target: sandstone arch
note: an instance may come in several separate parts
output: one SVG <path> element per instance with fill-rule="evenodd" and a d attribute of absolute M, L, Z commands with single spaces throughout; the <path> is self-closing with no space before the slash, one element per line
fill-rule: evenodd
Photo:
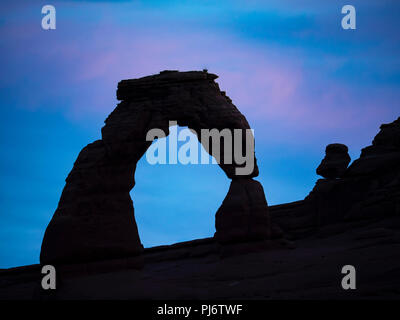
<path fill-rule="evenodd" d="M 153 128 L 160 128 L 168 132 L 169 120 L 177 120 L 179 126 L 187 126 L 197 132 L 203 128 L 232 129 L 250 129 L 246 119 L 231 102 L 215 81 L 216 75 L 199 71 L 184 72 L 164 71 L 159 74 L 138 79 L 124 80 L 118 84 L 117 97 L 121 101 L 105 121 L 105 125 L 102 129 L 102 138 L 86 146 L 80 153 L 68 177 L 57 208 L 45 232 L 40 257 L 42 263 L 57 263 L 78 262 L 123 257 L 140 254 L 143 248 L 138 235 L 133 206 L 129 193 L 135 184 L 134 175 L 137 163 L 152 142 L 146 141 L 146 133 Z M 228 164 L 221 163 L 220 167 L 232 181 L 227 195 L 216 215 L 216 238 L 220 243 L 244 240 L 265 239 L 269 234 L 269 224 L 267 206 L 262 186 L 251 178 L 258 175 L 258 168 L 256 163 L 252 172 L 247 176 L 236 176 L 235 171 L 237 164 Z M 214 150 L 207 150 L 212 154 Z"/>

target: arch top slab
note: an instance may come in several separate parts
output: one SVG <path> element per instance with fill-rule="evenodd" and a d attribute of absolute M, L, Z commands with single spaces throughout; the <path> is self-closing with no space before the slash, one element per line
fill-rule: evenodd
<path fill-rule="evenodd" d="M 159 74 L 136 79 L 120 81 L 118 85 L 117 98 L 121 101 L 114 111 L 109 115 L 102 130 L 102 138 L 111 154 L 115 153 L 137 161 L 144 153 L 148 146 L 145 142 L 145 136 L 148 131 L 154 128 L 159 128 L 168 134 L 169 121 L 177 121 L 177 125 L 190 127 L 200 136 L 201 129 L 216 129 L 221 130 L 226 129 L 230 130 L 243 129 L 243 147 L 245 147 L 245 131 L 250 129 L 248 121 L 232 102 L 230 98 L 221 90 L 215 80 L 219 76 L 203 71 L 191 71 L 187 72 L 169 71 L 164 71 Z M 229 178 L 236 178 L 235 168 L 242 166 L 235 163 L 225 164 L 221 157 L 220 166 Z M 245 175 L 249 177 L 258 176 L 258 169 L 256 159 L 253 152 L 254 165 L 253 170 Z M 203 144 L 206 150 L 213 156 L 213 150 Z M 219 150 L 222 158 L 224 150 Z"/>

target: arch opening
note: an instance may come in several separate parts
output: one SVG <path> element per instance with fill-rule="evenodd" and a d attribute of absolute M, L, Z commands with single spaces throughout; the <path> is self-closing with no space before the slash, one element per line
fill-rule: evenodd
<path fill-rule="evenodd" d="M 166 245 L 200 238 L 213 237 L 215 230 L 215 220 L 214 215 L 225 196 L 229 187 L 229 180 L 217 164 L 212 162 L 210 157 L 209 165 L 201 164 L 200 159 L 200 152 L 206 152 L 194 134 L 190 133 L 195 140 L 199 158 L 197 163 L 184 164 L 178 160 L 175 164 L 169 162 L 170 140 L 178 137 L 180 132 L 188 131 L 188 127 L 173 126 L 169 128 L 169 136 L 158 139 L 164 141 L 167 150 L 165 165 L 160 163 L 152 164 L 147 161 L 146 154 L 140 159 L 137 165 L 135 175 L 136 184 L 130 193 L 135 209 L 135 216 L 141 241 L 145 248 L 160 245 Z M 189 138 L 184 141 L 177 140 L 177 150 L 188 142 Z"/>

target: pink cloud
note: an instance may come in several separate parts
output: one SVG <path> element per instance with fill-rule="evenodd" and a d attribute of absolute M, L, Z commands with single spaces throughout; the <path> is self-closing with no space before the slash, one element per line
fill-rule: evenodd
<path fill-rule="evenodd" d="M 305 69 L 304 64 L 306 52 L 249 43 L 228 34 L 189 30 L 180 30 L 179 36 L 168 30 L 161 30 L 156 27 L 144 30 L 132 25 L 117 27 L 109 22 L 101 22 L 94 27 L 83 30 L 72 27 L 59 32 L 57 37 L 53 37 L 44 50 L 43 34 L 33 34 L 30 39 L 23 32 L 11 33 L 14 40 L 18 41 L 25 40 L 26 49 L 23 56 L 9 56 L 10 62 L 18 64 L 17 59 L 23 59 L 28 55 L 37 66 L 46 65 L 53 69 L 52 81 L 48 83 L 53 94 L 69 101 L 69 106 L 65 113 L 77 120 L 93 113 L 105 116 L 116 106 L 115 91 L 118 82 L 122 79 L 140 77 L 167 69 L 189 70 L 207 68 L 221 77 L 217 81 L 243 113 L 252 121 L 259 123 L 278 123 L 283 127 L 310 132 L 318 130 L 347 130 L 375 124 L 377 118 L 388 117 L 392 114 L 384 103 L 392 103 L 386 98 L 387 91 L 372 91 L 365 93 L 355 85 L 347 86 L 331 78 L 329 73 L 343 65 L 344 60 L 333 57 L 322 57 L 323 64 L 320 69 Z M 39 106 L 41 100 L 47 100 L 47 94 L 36 92 L 29 98 Z M 26 69 L 18 72 L 20 78 L 26 77 Z M 7 31 L 3 28 L 1 33 L 5 35 Z M 39 76 L 32 74 L 33 79 Z"/>

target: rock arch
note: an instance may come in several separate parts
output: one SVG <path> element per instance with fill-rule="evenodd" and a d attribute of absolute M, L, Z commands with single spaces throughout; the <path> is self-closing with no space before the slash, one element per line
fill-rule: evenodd
<path fill-rule="evenodd" d="M 146 138 L 146 133 L 153 128 L 159 128 L 168 133 L 169 120 L 176 120 L 179 126 L 186 126 L 198 133 L 201 128 L 232 129 L 250 129 L 247 120 L 232 103 L 231 99 L 221 92 L 215 80 L 218 76 L 202 71 L 181 72 L 173 71 L 164 71 L 159 74 L 131 80 L 123 80 L 118 84 L 117 97 L 121 101 L 105 121 L 105 125 L 102 129 L 102 139 L 91 143 L 82 149 L 67 179 L 57 208 L 47 228 L 43 239 L 40 258 L 41 263 L 58 263 L 81 262 L 130 256 L 140 254 L 143 248 L 138 235 L 133 206 L 129 193 L 135 184 L 134 175 L 137 163 L 151 144 Z M 216 214 L 216 240 L 221 243 L 269 238 L 269 222 L 266 199 L 261 184 L 251 178 L 258 176 L 258 168 L 255 162 L 253 171 L 246 176 L 236 176 L 235 171 L 237 164 L 225 164 L 221 162 L 220 167 L 232 181 L 227 195 Z M 214 154 L 210 147 L 208 153 Z"/>

